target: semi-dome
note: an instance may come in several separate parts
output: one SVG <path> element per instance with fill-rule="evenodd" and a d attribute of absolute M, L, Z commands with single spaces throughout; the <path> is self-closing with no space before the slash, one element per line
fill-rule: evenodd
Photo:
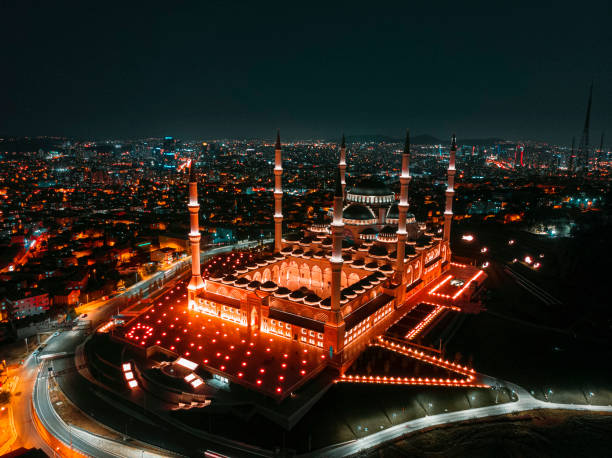
<path fill-rule="evenodd" d="M 397 232 L 397 228 L 393 226 L 389 225 L 387 225 L 380 231 L 379 235 L 388 237 L 389 236 L 395 236 Z"/>
<path fill-rule="evenodd" d="M 376 219 L 376 217 L 370 208 L 364 205 L 358 204 L 349 204 L 343 211 L 343 218 L 348 220 L 367 221 L 371 220 Z"/>
<path fill-rule="evenodd" d="M 386 215 L 386 219 L 398 219 L 399 217 L 399 212 L 398 203 L 396 202 L 391 205 L 388 210 Z"/>
<path fill-rule="evenodd" d="M 399 218 L 399 211 L 398 204 L 399 203 L 395 202 L 389 208 L 386 215 L 386 219 L 389 220 L 398 220 Z M 408 212 L 407 211 L 406 216 L 407 223 L 417 222 L 413 213 Z"/>
<path fill-rule="evenodd" d="M 376 257 L 380 257 L 385 256 L 389 253 L 388 252 L 387 248 L 381 245 L 374 245 L 369 249 L 368 254 L 371 256 Z"/>

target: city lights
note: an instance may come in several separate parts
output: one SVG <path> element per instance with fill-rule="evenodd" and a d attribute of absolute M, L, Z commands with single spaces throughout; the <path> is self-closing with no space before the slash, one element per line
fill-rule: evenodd
<path fill-rule="evenodd" d="M 126 7 L 75 8 L 71 2 L 3 2 L 3 113 L 0 145 L 0 457 L 29 453 L 61 457 L 88 456 L 310 456 L 314 457 L 443 455 L 605 455 L 610 436 L 604 413 L 612 414 L 612 378 L 608 377 L 612 311 L 607 305 L 612 201 L 612 152 L 608 129 L 611 103 L 609 2 L 576 3 L 545 8 L 492 2 L 472 5 L 412 2 L 312 5 L 286 2 L 282 5 L 188 2 Z"/>

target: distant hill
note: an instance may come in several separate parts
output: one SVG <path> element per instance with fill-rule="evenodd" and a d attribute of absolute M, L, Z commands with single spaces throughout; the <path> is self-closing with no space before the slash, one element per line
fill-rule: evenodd
<path fill-rule="evenodd" d="M 37 151 L 40 149 L 46 150 L 59 148 L 65 139 L 38 137 L 39 138 L 17 137 L 0 137 L 0 151 L 21 152 L 30 152 Z"/>
<path fill-rule="evenodd" d="M 370 142 L 375 143 L 404 143 L 404 138 L 397 138 L 381 135 L 353 135 L 345 137 L 348 143 L 366 143 Z M 411 136 L 411 143 L 417 145 L 432 145 L 450 143 L 450 137 L 445 140 L 441 140 L 433 136 L 426 134 Z M 488 145 L 498 143 L 504 141 L 503 139 L 492 137 L 491 138 L 473 139 L 458 139 L 458 145 Z"/>
<path fill-rule="evenodd" d="M 493 137 L 490 138 L 474 139 L 462 139 L 460 138 L 457 140 L 458 144 L 463 145 L 489 145 L 498 143 L 506 141 L 504 139 Z"/>
<path fill-rule="evenodd" d="M 382 135 L 354 135 L 345 137 L 348 143 L 370 143 L 368 142 L 377 143 L 403 143 L 405 139 L 401 139 Z M 440 140 L 430 135 L 421 135 L 411 136 L 411 143 L 416 144 L 435 144 L 440 143 Z"/>

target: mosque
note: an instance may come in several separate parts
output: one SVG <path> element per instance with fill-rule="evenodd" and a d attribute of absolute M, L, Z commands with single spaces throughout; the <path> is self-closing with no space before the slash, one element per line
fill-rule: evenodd
<path fill-rule="evenodd" d="M 456 139 L 453 135 L 450 155 L 444 232 L 419 232 L 414 216 L 408 212 L 408 198 L 410 147 L 408 134 L 402 156 L 400 201 L 384 184 L 369 178 L 360 181 L 352 188 L 346 190 L 346 146 L 342 140 L 331 224 L 313 225 L 302 238 L 282 235 L 282 153 L 280 135 L 276 135 L 275 166 L 274 210 L 275 232 L 274 251 L 260 261 L 237 269 L 233 274 L 202 279 L 198 259 L 194 256 L 192 277 L 188 287 L 188 305 L 189 309 L 241 324 L 253 330 L 282 337 L 322 350 L 329 356 L 328 363 L 343 370 L 354 358 L 356 353 L 348 350 L 361 340 L 369 340 L 372 329 L 389 327 L 392 312 L 403 305 L 407 295 L 413 295 L 451 268 L 449 242 L 455 168 Z M 189 235 L 193 254 L 199 252 L 199 239 L 197 185 L 193 177 L 189 183 L 190 193 L 191 231 Z"/>
<path fill-rule="evenodd" d="M 410 143 L 407 135 L 402 157 L 399 199 L 382 183 L 366 177 L 351 188 L 346 187 L 346 146 L 343 138 L 329 223 L 314 224 L 301 235 L 283 234 L 282 147 L 278 134 L 275 147 L 274 184 L 274 215 L 275 234 L 273 249 L 256 258 L 239 261 L 242 254 L 234 253 L 223 260 L 224 269 L 201 272 L 198 189 L 194 166 L 190 170 L 189 186 L 190 240 L 192 256 L 191 279 L 168 290 L 141 314 L 126 324 L 124 333 L 113 337 L 129 344 L 139 355 L 142 367 L 156 368 L 171 360 L 175 378 L 179 373 L 196 393 L 209 385 L 204 380 L 211 377 L 226 384 L 235 384 L 281 401 L 322 371 L 346 381 L 345 373 L 367 346 L 387 332 L 395 323 L 412 314 L 422 316 L 405 338 L 408 342 L 447 311 L 470 312 L 486 274 L 478 268 L 451 262 L 450 235 L 454 189 L 456 142 L 454 134 L 451 143 L 443 229 L 419 227 L 408 209 Z M 473 383 L 473 379 L 436 381 L 418 380 L 405 383 L 464 384 Z M 129 381 L 131 388 L 151 382 L 143 377 Z"/>

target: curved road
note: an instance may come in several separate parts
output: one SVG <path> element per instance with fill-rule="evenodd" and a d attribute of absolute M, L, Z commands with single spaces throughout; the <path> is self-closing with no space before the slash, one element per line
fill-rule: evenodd
<path fill-rule="evenodd" d="M 612 412 L 612 406 L 600 406 L 576 404 L 565 404 L 545 402 L 535 398 L 525 389 L 517 385 L 481 374 L 482 381 L 492 386 L 501 385 L 515 392 L 520 397 L 518 401 L 484 407 L 428 416 L 402 423 L 360 439 L 336 446 L 332 446 L 301 456 L 310 457 L 324 456 L 327 458 L 344 457 L 358 454 L 367 450 L 398 439 L 405 435 L 424 429 L 436 426 L 477 419 L 527 411 L 541 409 Z"/>
<path fill-rule="evenodd" d="M 17 439 L 11 448 L 40 448 L 49 456 L 53 456 L 55 452 L 40 435 L 34 424 L 31 409 L 32 405 L 42 407 L 38 398 L 38 392 L 33 390 L 39 374 L 39 359 L 33 355 L 29 355 L 24 362 L 18 373 L 19 381 L 13 396 L 10 409 L 17 434 Z M 95 304 L 96 308 L 87 311 L 89 320 L 94 328 L 109 319 L 118 306 L 123 305 L 125 299 L 137 294 L 146 295 L 153 292 L 151 287 L 158 281 L 163 285 L 183 272 L 182 268 L 190 264 L 190 257 L 176 263 L 167 270 L 158 272 L 147 279 L 133 285 L 121 294 L 105 302 L 101 301 Z M 73 353 L 75 349 L 86 337 L 85 329 L 61 332 L 59 335 L 48 338 L 46 347 L 39 357 L 64 352 Z M 242 242 L 232 245 L 213 248 L 201 253 L 202 260 L 214 255 L 230 251 L 234 249 L 241 249 L 256 246 L 260 242 Z M 57 434 L 61 437 L 70 437 L 70 431 L 60 425 L 55 425 Z M 92 456 L 101 456 L 102 451 L 96 451 Z M 45 419 L 50 412 L 45 412 Z M 264 240 L 264 244 L 271 240 Z"/>
<path fill-rule="evenodd" d="M 90 456 L 94 456 L 102 458 L 114 458 L 122 455 L 110 454 L 98 448 L 92 446 L 71 431 L 70 427 L 63 422 L 55 411 L 51 403 L 49 396 L 49 382 L 48 367 L 47 363 L 43 363 L 39 372 L 36 378 L 32 400 L 37 414 L 43 424 L 49 433 L 65 444 L 69 445 L 71 449 L 77 450 Z"/>
<path fill-rule="evenodd" d="M 66 423 L 57 413 L 52 405 L 49 394 L 49 380 L 52 376 L 48 370 L 49 364 L 43 363 L 36 380 L 34 390 L 33 403 L 38 416 L 48 432 L 65 444 L 69 446 L 71 450 L 75 450 L 90 456 L 104 458 L 127 457 L 155 457 L 172 456 L 152 453 L 138 448 L 100 437 Z"/>

